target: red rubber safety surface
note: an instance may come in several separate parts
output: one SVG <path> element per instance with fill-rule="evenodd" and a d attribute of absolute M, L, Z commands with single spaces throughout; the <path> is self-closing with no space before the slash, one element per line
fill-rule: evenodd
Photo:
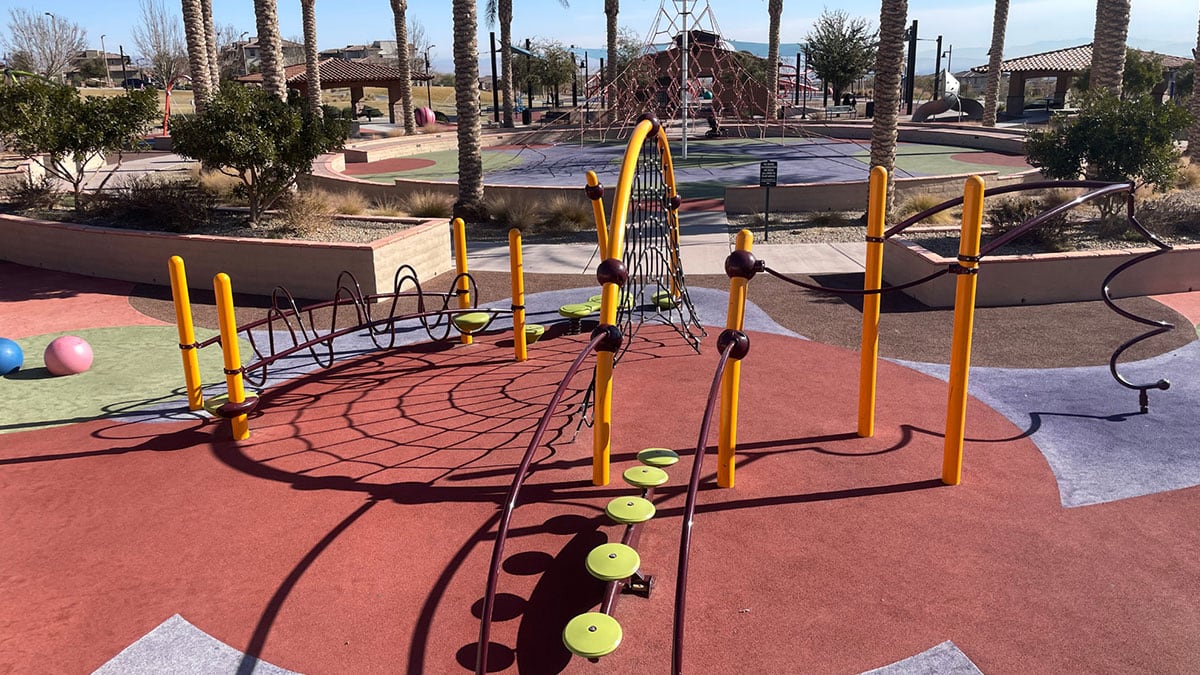
<path fill-rule="evenodd" d="M 230 442 L 226 422 L 126 424 L 111 419 L 7 436 L 0 448 L 0 569 L 5 602 L 0 605 L 0 671 L 78 672 L 93 669 L 175 613 L 229 645 L 291 670 L 307 672 L 463 672 L 473 666 L 481 598 L 498 508 L 536 419 L 583 339 L 559 337 L 535 344 L 528 363 L 513 364 L 507 336 L 487 335 L 471 347 L 430 346 L 410 351 L 369 355 L 267 393 L 245 444 Z M 1200 560 L 1192 533 L 1200 488 L 1068 510 L 1061 508 L 1054 478 L 1030 439 L 977 400 L 969 404 L 964 484 L 954 488 L 939 485 L 946 384 L 896 365 L 881 363 L 876 437 L 854 436 L 858 355 L 834 346 L 757 333 L 743 365 L 736 489 L 715 489 L 710 455 L 696 525 L 689 592 L 685 665 L 693 672 L 856 672 L 885 665 L 950 639 L 985 672 L 1194 672 L 1200 665 L 1195 638 Z M 659 343 L 639 343 L 618 365 L 615 384 L 613 483 L 601 489 L 590 485 L 590 433 L 571 440 L 575 420 L 560 414 L 552 425 L 553 448 L 540 450 L 505 552 L 490 665 L 506 672 L 665 672 L 668 668 L 682 495 L 716 358 L 711 342 L 698 357 L 667 330 L 648 325 L 642 332 Z M 637 551 L 658 585 L 651 599 L 623 596 L 614 612 L 626 635 L 620 648 L 596 666 L 566 653 L 559 634 L 571 616 L 596 608 L 603 587 L 582 566 L 588 550 L 621 534 L 602 514 L 608 499 L 631 492 L 618 478 L 642 446 L 672 447 L 684 456 L 655 500 L 660 513 L 646 525 Z"/>

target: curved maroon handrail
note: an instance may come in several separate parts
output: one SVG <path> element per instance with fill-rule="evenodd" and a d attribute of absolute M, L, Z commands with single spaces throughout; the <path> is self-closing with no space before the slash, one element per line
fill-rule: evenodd
<path fill-rule="evenodd" d="M 677 675 L 682 673 L 682 662 L 687 580 L 691 538 L 696 502 L 703 465 L 703 457 L 707 448 L 707 439 L 716 402 L 719 396 L 722 377 L 731 352 L 736 346 L 736 342 L 730 342 L 720 354 L 701 424 L 684 510 L 681 533 L 675 602 L 674 627 L 672 654 L 672 672 Z"/>
<path fill-rule="evenodd" d="M 587 345 L 574 360 L 548 404 L 546 409 L 519 465 L 508 493 L 500 520 L 492 553 L 482 611 L 475 672 L 479 675 L 485 675 L 493 609 L 504 547 L 521 487 L 530 467 L 534 453 L 540 446 L 551 419 L 570 383 L 585 359 L 595 348 L 597 344 L 609 336 L 606 332 L 596 331 Z"/>

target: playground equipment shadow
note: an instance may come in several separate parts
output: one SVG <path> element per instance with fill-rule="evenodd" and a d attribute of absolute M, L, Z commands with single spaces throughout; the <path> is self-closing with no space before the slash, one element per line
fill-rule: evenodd
<path fill-rule="evenodd" d="M 13 646 L 0 660 L 15 670 L 92 670 L 175 614 L 241 653 L 239 672 L 268 663 L 300 672 L 466 672 L 473 664 L 480 596 L 497 510 L 528 432 L 581 339 L 557 335 L 534 345 L 530 362 L 514 365 L 506 335 L 483 335 L 473 347 L 420 346 L 348 358 L 318 376 L 291 380 L 267 391 L 248 443 L 233 443 L 226 425 L 197 419 L 156 424 L 100 419 L 44 432 L 11 433 L 0 451 L 0 504 L 9 515 L 0 542 L 7 598 L 0 621 Z M 1187 536 L 1200 494 L 1195 486 L 1066 510 L 1057 475 L 1038 449 L 1043 431 L 971 400 L 964 485 L 951 488 L 938 483 L 945 384 L 901 364 L 881 363 L 878 434 L 867 440 L 853 434 L 855 352 L 793 337 L 789 323 L 824 323 L 853 306 L 793 299 L 756 278 L 749 293 L 765 302 L 743 370 L 738 487 L 718 491 L 706 471 L 693 550 L 684 664 L 708 672 L 861 672 L 926 652 L 990 672 L 1188 672 L 1197 667 L 1193 636 L 1199 563 Z M 663 672 L 669 665 L 671 612 L 684 472 L 676 468 L 639 545 L 645 568 L 659 579 L 651 599 L 624 597 L 616 610 L 626 641 L 596 666 L 569 656 L 558 637 L 566 618 L 595 604 L 600 583 L 587 576 L 582 561 L 591 545 L 620 536 L 601 516 L 606 501 L 633 489 L 589 485 L 589 434 L 574 435 L 574 398 L 554 421 L 555 442 L 539 455 L 507 549 L 492 648 L 494 671 L 519 672 Z M 690 460 L 704 392 L 716 358 L 710 339 L 696 356 L 668 330 L 650 326 L 617 370 L 614 470 L 628 466 L 641 445 L 671 446 Z M 1015 375 L 979 375 L 985 395 L 1025 378 L 1025 411 L 1055 412 L 1062 372 L 1028 369 Z M 1181 420 L 1156 408 L 1182 388 L 1160 393 L 1129 439 L 1134 451 L 1153 454 L 1163 428 Z M 583 290 L 564 289 L 565 278 L 530 276 L 530 292 L 550 303 Z M 1085 322 L 1058 324 L 1066 340 L 1104 328 Z M 70 275 L 59 275 L 64 293 L 42 284 L 37 297 L 72 296 Z M 705 312 L 721 292 L 695 288 Z M 1122 399 L 1087 414 L 1105 415 L 1127 409 Z M 1053 321 L 1055 308 L 1018 308 Z M 148 312 L 162 303 L 140 298 L 133 306 Z M 1194 341 L 1162 358 L 1195 353 Z M 1183 460 L 1195 443 L 1172 450 Z M 1068 386 L 1094 387 L 1086 377 Z M 1063 347 L 1034 344 L 1031 352 Z"/>

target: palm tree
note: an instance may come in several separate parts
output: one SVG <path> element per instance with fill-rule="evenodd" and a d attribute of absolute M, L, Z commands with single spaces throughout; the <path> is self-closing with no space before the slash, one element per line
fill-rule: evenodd
<path fill-rule="evenodd" d="M 603 76 L 606 90 L 604 96 L 610 110 L 616 110 L 616 101 L 612 89 L 616 80 L 618 53 L 618 25 L 617 20 L 619 12 L 619 0 L 605 0 L 607 51 L 607 57 L 606 72 Z"/>
<path fill-rule="evenodd" d="M 1126 55 L 1126 41 L 1130 18 L 1130 0 L 1097 0 L 1094 36 L 1092 47 L 1091 78 L 1090 83 L 1093 90 L 1107 89 L 1120 97 L 1122 88 L 1124 64 Z"/>
<path fill-rule="evenodd" d="M 459 178 L 459 196 L 454 206 L 455 215 L 475 221 L 483 212 L 483 193 L 478 81 L 478 45 L 476 35 L 478 26 L 476 4 L 475 0 L 452 0 L 453 22 L 453 52 L 454 56 Z"/>
<path fill-rule="evenodd" d="M 1196 86 L 1195 74 L 1200 72 L 1200 27 L 1198 27 L 1196 47 L 1193 51 L 1194 62 L 1193 69 L 1193 88 L 1191 98 L 1191 110 L 1193 117 L 1193 122 L 1189 132 L 1187 154 L 1195 162 L 1200 163 L 1200 87 Z"/>
<path fill-rule="evenodd" d="M 907 18 L 907 0 L 882 0 L 880 18 L 879 41 L 875 71 L 874 98 L 875 106 L 871 140 L 871 166 L 881 166 L 888 170 L 889 180 L 886 212 L 891 214 L 894 203 L 893 177 L 900 98 L 900 83 L 905 54 L 904 37 Z"/>
<path fill-rule="evenodd" d="M 986 127 L 994 127 L 996 123 L 998 103 L 1000 72 L 1006 29 L 1009 0 L 995 0 L 992 40 L 989 52 L 989 60 L 985 90 L 985 99 L 982 125 Z"/>
<path fill-rule="evenodd" d="M 207 51 L 211 87 L 214 93 L 220 88 L 220 69 L 217 39 L 214 24 L 212 6 L 212 0 L 201 0 L 201 8 L 204 19 L 205 40 Z"/>
<path fill-rule="evenodd" d="M 783 6 L 783 0 L 768 0 L 769 28 L 769 40 L 767 61 L 768 65 L 768 95 L 766 119 L 777 119 L 778 115 L 779 62 L 780 22 Z"/>
<path fill-rule="evenodd" d="M 277 11 L 276 0 L 254 0 L 254 4 L 260 60 L 260 70 L 263 80 L 264 90 L 285 100 L 287 95 Z"/>
<path fill-rule="evenodd" d="M 408 29 L 406 16 L 407 8 L 407 0 L 391 0 L 396 38 L 400 87 L 400 101 L 402 121 L 406 134 L 415 134 L 415 124 L 413 112 L 411 80 L 411 63 L 409 55 Z M 457 15 L 454 23 L 457 24 Z"/>
<path fill-rule="evenodd" d="M 501 78 L 499 87 L 502 101 L 502 126 L 511 129 L 514 125 L 514 112 L 513 108 L 514 94 L 512 75 L 511 25 L 513 14 L 512 0 L 488 0 L 485 11 L 490 26 L 498 20 L 500 27 Z M 569 6 L 568 0 L 558 0 L 565 7 Z"/>
<path fill-rule="evenodd" d="M 209 68 L 202 7 L 201 0 L 182 0 L 182 10 L 187 47 L 190 77 L 192 81 L 194 105 L 197 112 L 202 112 L 212 99 L 211 76 Z"/>
<path fill-rule="evenodd" d="M 322 102 L 321 85 L 318 64 L 319 57 L 317 43 L 315 11 L 315 0 L 301 0 L 305 52 L 307 97 L 310 107 L 314 113 L 320 113 Z"/>

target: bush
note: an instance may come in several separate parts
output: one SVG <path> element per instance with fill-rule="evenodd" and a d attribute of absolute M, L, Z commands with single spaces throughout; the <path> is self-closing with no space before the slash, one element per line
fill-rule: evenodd
<path fill-rule="evenodd" d="M 344 192 L 331 193 L 321 192 L 330 204 L 334 213 L 346 215 L 359 215 L 365 213 L 368 208 L 368 201 L 364 195 L 357 190 L 351 189 Z"/>
<path fill-rule="evenodd" d="M 1197 215 L 1200 211 L 1200 191 L 1175 191 L 1145 202 L 1137 215 L 1140 222 L 1154 233 L 1162 235 L 1182 235 L 1192 237 L 1200 237 L 1200 219 Z"/>
<path fill-rule="evenodd" d="M 305 190 L 291 193 L 282 199 L 279 211 L 272 220 L 276 232 L 281 235 L 304 238 L 321 229 L 328 227 L 336 210 L 330 194 L 317 190 Z"/>
<path fill-rule="evenodd" d="M 410 194 L 401 201 L 401 205 L 404 211 L 414 217 L 433 218 L 449 218 L 453 212 L 454 196 L 432 191 L 419 191 Z"/>
<path fill-rule="evenodd" d="M 1050 195 L 1002 197 L 986 208 L 985 219 L 990 224 L 993 234 L 998 237 L 1011 231 L 1040 214 L 1061 203 L 1059 191 L 1054 191 Z M 1048 220 L 1032 230 L 1028 231 L 1020 237 L 1049 251 L 1061 251 L 1069 249 L 1069 222 L 1064 214 Z"/>
<path fill-rule="evenodd" d="M 390 197 L 384 197 L 382 198 L 377 198 L 370 203 L 369 211 L 376 215 L 392 217 L 398 216 L 402 216 L 405 212 L 403 204 L 399 201 Z"/>
<path fill-rule="evenodd" d="M 542 214 L 538 204 L 530 200 L 505 197 L 499 197 L 488 200 L 486 205 L 488 213 L 494 223 L 503 227 L 516 228 L 529 231 L 542 222 Z"/>
<path fill-rule="evenodd" d="M 224 204 L 243 206 L 247 205 L 242 184 L 238 178 L 218 171 L 207 171 L 197 168 L 193 175 L 194 179 L 201 189 L 205 191 L 217 201 Z"/>
<path fill-rule="evenodd" d="M 1026 150 L 1029 163 L 1051 178 L 1072 179 L 1085 173 L 1088 177 L 1103 180 L 1142 183 L 1162 187 L 1169 185 L 1175 175 L 1178 154 L 1173 141 L 1174 134 L 1188 127 L 1191 121 L 1189 113 L 1183 107 L 1172 105 L 1156 105 L 1146 96 L 1131 100 L 1121 100 L 1109 91 L 1086 95 L 1077 118 L 1059 128 L 1031 132 L 1026 142 Z"/>
<path fill-rule="evenodd" d="M 898 221 L 904 220 L 911 216 L 942 203 L 944 199 L 937 195 L 926 193 L 920 193 L 911 196 L 898 206 L 896 214 Z M 956 222 L 955 214 L 948 209 L 936 213 L 918 222 L 933 225 L 948 225 Z"/>
<path fill-rule="evenodd" d="M 1175 188 L 1186 190 L 1195 190 L 1200 189 L 1200 165 L 1193 163 L 1187 158 L 1181 158 L 1178 164 L 1177 171 L 1177 176 L 1175 184 Z"/>
<path fill-rule="evenodd" d="M 102 219 L 119 220 L 124 227 L 180 233 L 189 233 L 209 223 L 215 197 L 190 178 L 160 178 L 150 173 L 126 179 L 105 193 L 95 195 L 89 202 L 89 213 Z"/>
<path fill-rule="evenodd" d="M 58 204 L 61 194 L 52 180 L 47 176 L 37 179 L 33 179 L 26 175 L 0 183 L 0 193 L 6 201 L 21 210 L 50 210 Z"/>
<path fill-rule="evenodd" d="M 590 204 L 574 198 L 563 195 L 559 195 L 552 198 L 543 210 L 540 225 L 540 230 L 556 232 L 576 232 L 596 228 L 594 212 Z"/>

